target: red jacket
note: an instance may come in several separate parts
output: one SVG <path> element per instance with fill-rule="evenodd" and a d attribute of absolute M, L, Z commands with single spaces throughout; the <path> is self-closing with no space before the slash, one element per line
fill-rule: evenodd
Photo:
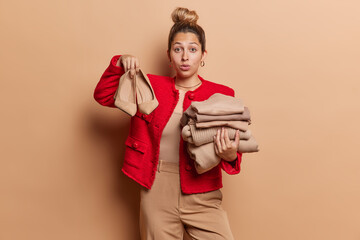
<path fill-rule="evenodd" d="M 153 112 L 148 115 L 143 114 L 137 111 L 136 115 L 131 118 L 130 131 L 125 143 L 126 145 L 124 162 L 122 170 L 126 175 L 145 187 L 151 189 L 156 173 L 159 156 L 160 140 L 162 132 L 172 113 L 179 99 L 179 91 L 175 89 L 174 78 L 149 74 L 147 74 L 150 81 L 159 104 L 159 105 Z M 189 156 L 186 150 L 186 144 L 180 136 L 179 162 L 181 187 L 182 192 L 188 194 L 206 192 L 218 189 L 222 187 L 222 169 L 229 174 L 236 174 L 240 172 L 240 166 L 242 154 L 238 152 L 237 159 L 233 162 L 228 162 L 222 159 L 218 166 L 202 174 L 197 174 L 194 166 L 194 162 Z M 113 97 L 118 86 L 120 77 L 124 72 L 123 68 L 115 65 L 120 55 L 116 55 L 112 59 L 108 67 L 103 74 L 94 92 L 94 97 L 97 102 L 104 106 L 115 107 Z M 203 101 L 207 99 L 214 93 L 219 93 L 234 96 L 234 90 L 226 86 L 205 80 L 198 75 L 202 83 L 198 88 L 193 91 L 187 91 L 184 98 L 183 107 L 184 111 L 188 108 L 192 101 Z"/>

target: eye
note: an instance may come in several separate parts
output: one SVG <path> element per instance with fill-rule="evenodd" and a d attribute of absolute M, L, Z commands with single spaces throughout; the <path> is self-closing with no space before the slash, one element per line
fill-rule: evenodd
<path fill-rule="evenodd" d="M 176 52 L 180 52 L 181 50 L 181 48 L 177 47 L 173 49 L 175 50 L 174 51 Z"/>
<path fill-rule="evenodd" d="M 198 50 L 195 48 L 191 48 L 190 51 L 192 52 L 196 52 Z"/>

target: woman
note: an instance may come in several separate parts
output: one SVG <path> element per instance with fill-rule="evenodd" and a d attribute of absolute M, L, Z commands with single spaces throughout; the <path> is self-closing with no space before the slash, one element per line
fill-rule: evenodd
<path fill-rule="evenodd" d="M 148 115 L 137 112 L 131 119 L 130 131 L 125 143 L 126 147 L 122 171 L 141 185 L 140 222 L 141 239 L 152 239 L 161 240 L 182 239 L 185 230 L 194 239 L 233 239 L 226 213 L 221 207 L 222 195 L 220 189 L 222 185 L 222 169 L 229 174 L 235 174 L 240 173 L 241 153 L 237 152 L 239 141 L 238 131 L 234 140 L 229 139 L 227 131 L 219 130 L 214 138 L 215 153 L 221 158 L 220 164 L 209 171 L 199 175 L 195 170 L 194 163 L 185 150 L 186 146 L 180 135 L 181 131 L 180 120 L 182 114 L 190 105 L 192 101 L 203 101 L 209 98 L 212 94 L 217 93 L 234 96 L 234 90 L 226 86 L 208 81 L 198 75 L 198 68 L 204 66 L 207 52 L 205 48 L 205 34 L 203 30 L 197 23 L 198 16 L 195 11 L 190 11 L 185 8 L 176 8 L 171 15 L 175 25 L 170 30 L 167 53 L 171 66 L 175 71 L 177 76 L 169 77 L 147 74 L 159 104 L 157 108 Z M 118 86 L 120 76 L 129 70 L 131 78 L 138 74 L 140 66 L 138 58 L 131 55 L 116 55 L 112 59 L 110 64 L 102 76 L 94 92 L 94 97 L 101 105 L 115 107 L 113 98 Z"/>

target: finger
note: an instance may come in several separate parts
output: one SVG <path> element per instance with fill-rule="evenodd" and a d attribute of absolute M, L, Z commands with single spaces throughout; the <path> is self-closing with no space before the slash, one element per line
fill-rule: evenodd
<path fill-rule="evenodd" d="M 222 150 L 226 150 L 227 148 L 226 143 L 225 145 L 224 134 L 224 129 L 222 126 L 221 133 L 221 139 L 220 137 L 221 141 L 221 146 Z"/>
<path fill-rule="evenodd" d="M 238 149 L 240 140 L 240 132 L 241 131 L 237 130 L 235 140 L 235 145 L 236 149 Z"/>
<path fill-rule="evenodd" d="M 220 141 L 220 129 L 217 129 L 217 132 L 215 138 L 216 136 L 216 141 Z"/>
<path fill-rule="evenodd" d="M 222 151 L 220 139 L 220 129 L 218 129 L 217 132 L 216 138 L 216 142 L 218 149 L 218 150 L 221 154 Z"/>
<path fill-rule="evenodd" d="M 128 71 L 130 70 L 131 63 L 131 60 L 132 59 L 128 58 L 126 60 L 126 66 L 127 64 L 126 71 Z"/>
<path fill-rule="evenodd" d="M 219 153 L 217 145 L 215 142 L 216 137 L 214 135 L 214 146 L 215 152 L 218 156 Z"/>
<path fill-rule="evenodd" d="M 135 59 L 133 56 L 130 60 L 130 67 L 131 69 L 135 69 Z"/>
<path fill-rule="evenodd" d="M 136 57 L 135 62 L 135 67 L 137 74 L 139 72 L 140 64 L 139 65 L 139 61 Z"/>
<path fill-rule="evenodd" d="M 136 73 L 135 69 L 133 68 L 131 68 L 130 71 L 130 77 L 133 79 Z"/>
<path fill-rule="evenodd" d="M 132 59 L 131 57 L 130 64 L 130 74 L 131 78 L 134 78 L 135 72 L 135 61 L 134 56 Z"/>
<path fill-rule="evenodd" d="M 225 129 L 225 143 L 228 149 L 229 148 L 231 147 L 231 141 L 229 137 L 228 131 L 229 130 Z"/>

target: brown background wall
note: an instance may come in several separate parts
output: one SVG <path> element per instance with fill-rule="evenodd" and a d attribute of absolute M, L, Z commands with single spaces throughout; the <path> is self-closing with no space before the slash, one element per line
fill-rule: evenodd
<path fill-rule="evenodd" d="M 172 24 L 170 14 L 175 7 L 182 6 L 197 10 L 200 16 L 199 23 L 206 30 L 209 55 L 200 73 L 205 79 L 231 86 L 251 110 L 253 122 L 251 128 L 261 147 L 260 153 L 244 155 L 241 175 L 224 176 L 224 207 L 228 213 L 236 239 L 256 240 L 321 239 L 360 239 L 360 156 L 359 152 L 360 120 L 360 46 L 360 3 L 356 1 L 317 0 L 313 1 L 172 1 L 159 0 L 147 1 L 113 1 L 33 0 L 33 1 L 0 1 L 1 52 L 0 56 L 1 100 L 0 239 L 7 240 L 83 239 L 94 240 L 138 239 L 138 186 L 120 172 L 130 118 L 119 110 L 102 107 L 95 102 L 92 96 L 94 88 L 113 55 L 128 53 L 139 56 L 144 72 L 166 75 L 169 71 L 165 52 L 168 32 Z"/>

